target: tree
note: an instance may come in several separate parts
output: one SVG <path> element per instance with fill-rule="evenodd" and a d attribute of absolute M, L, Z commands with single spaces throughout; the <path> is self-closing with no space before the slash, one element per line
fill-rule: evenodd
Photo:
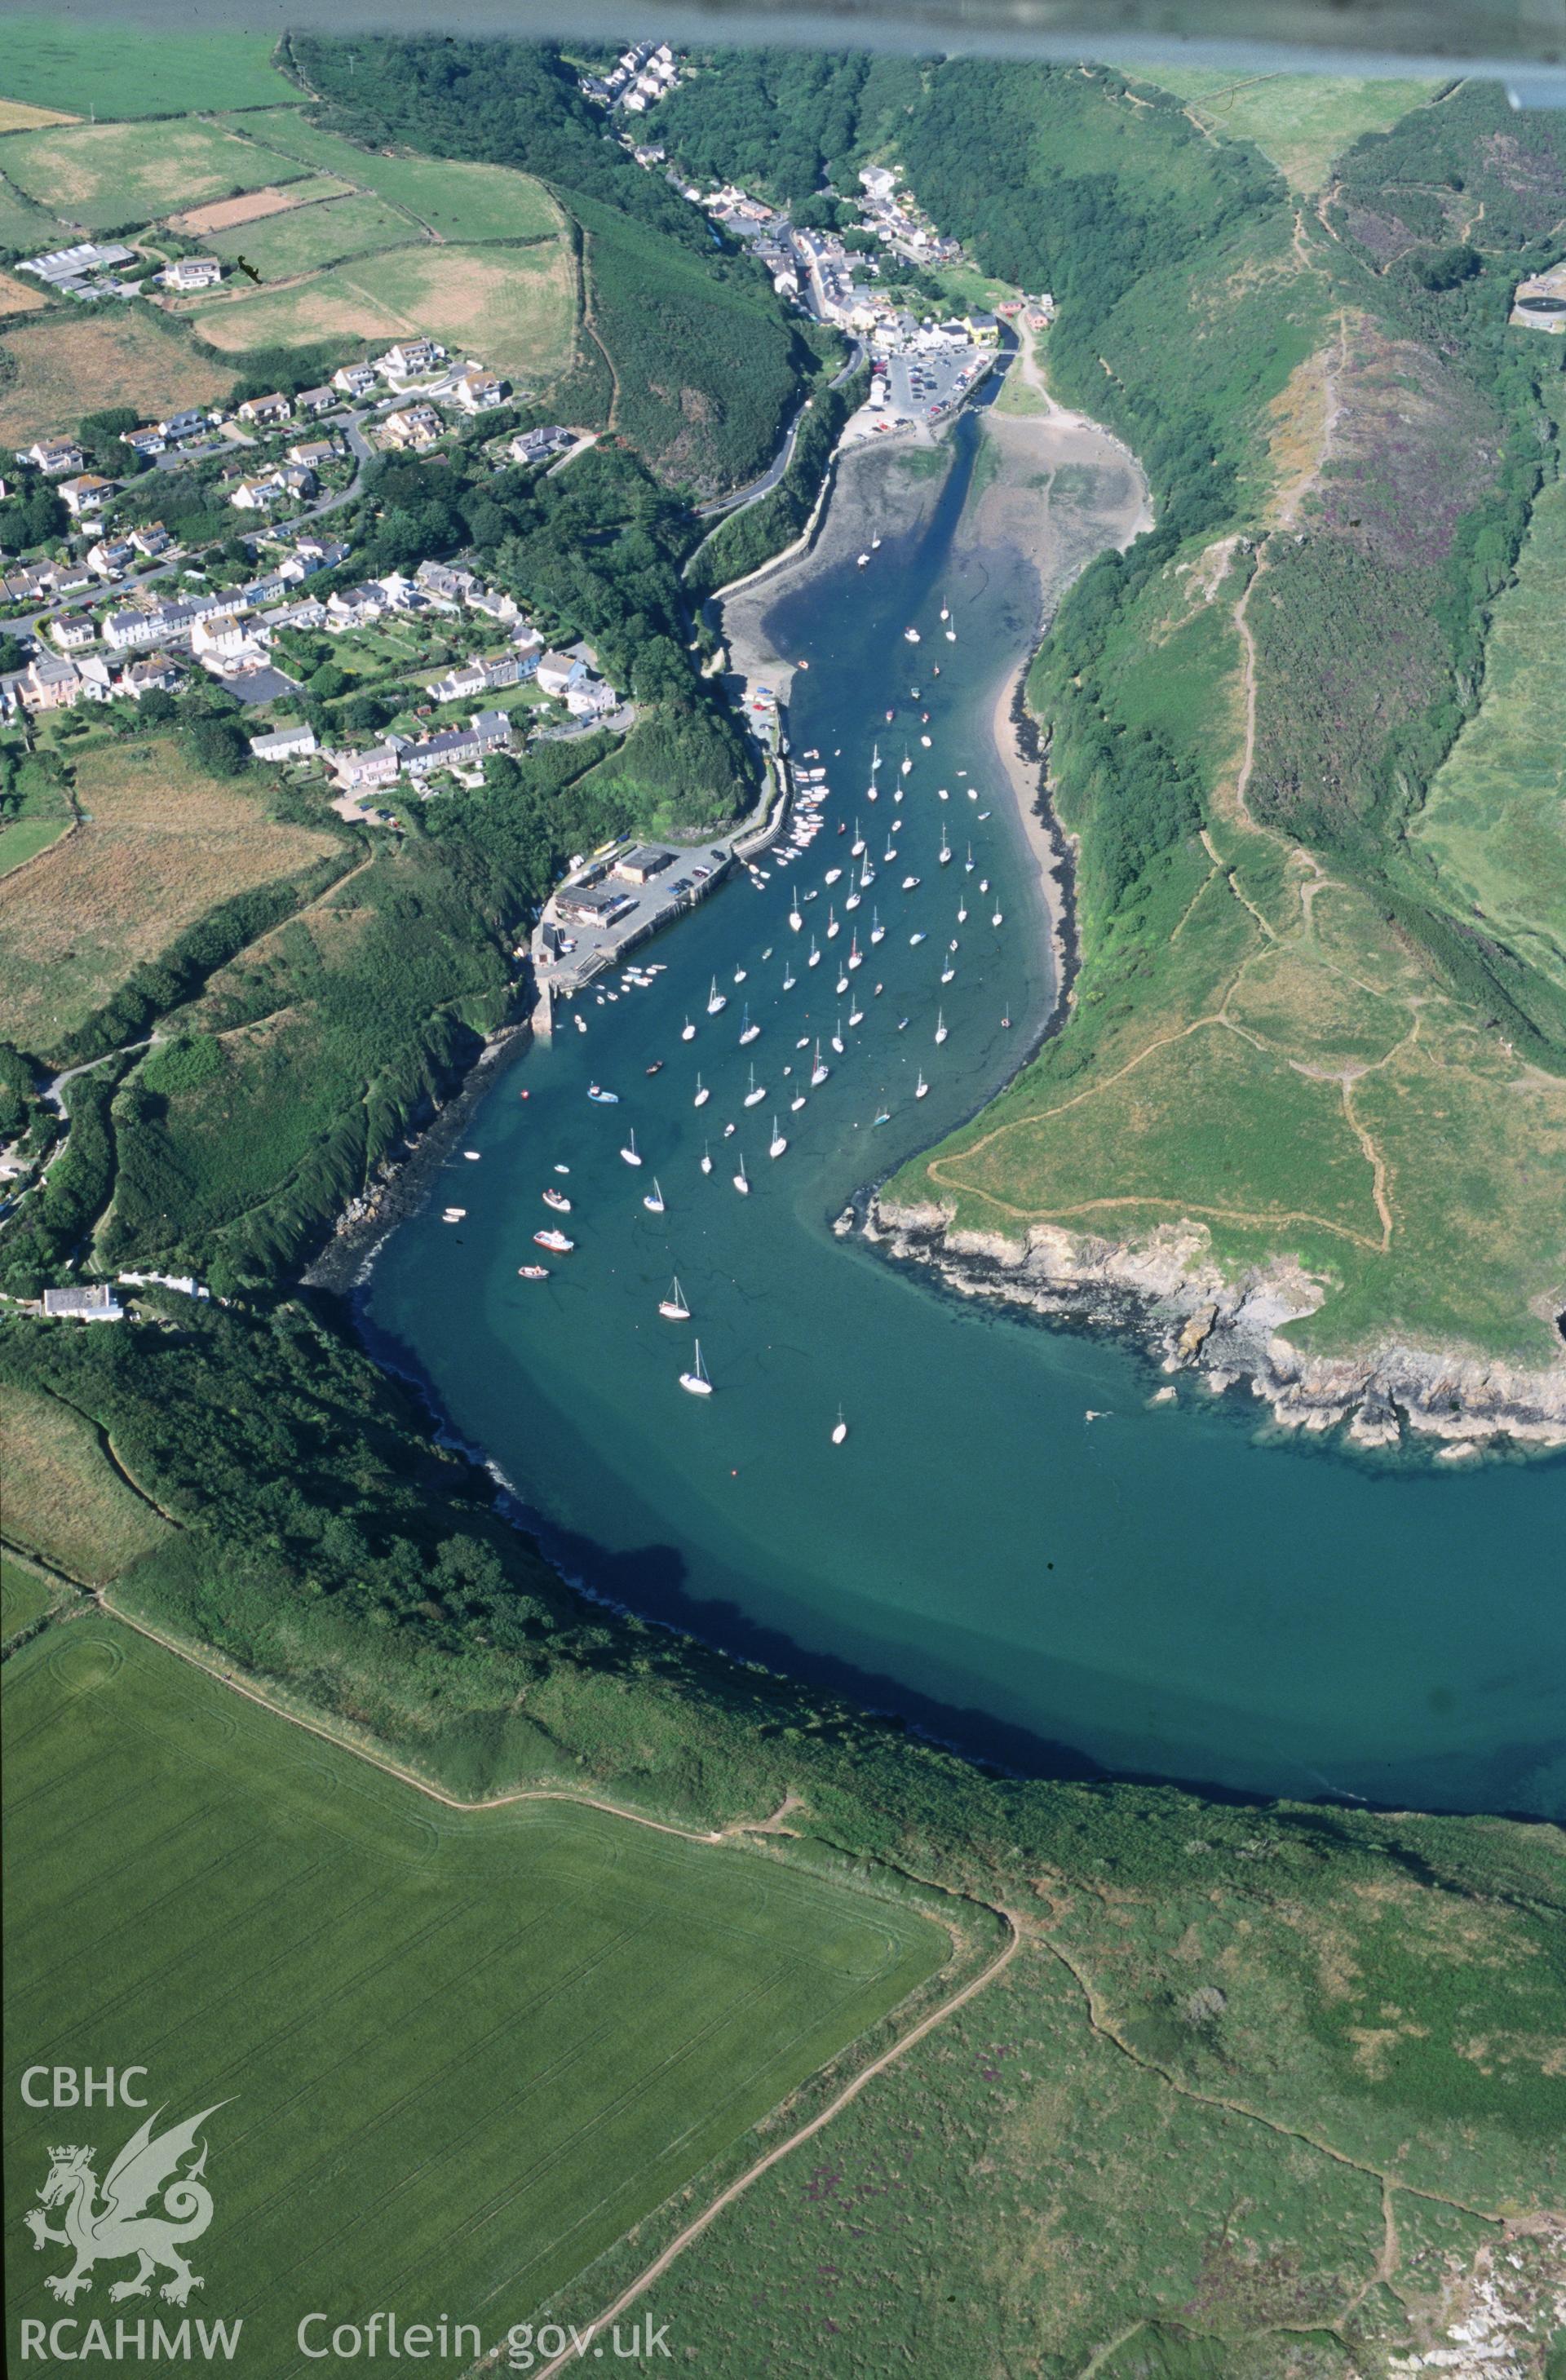
<path fill-rule="evenodd" d="M 246 736 L 234 720 L 219 717 L 195 719 L 186 730 L 186 742 L 193 759 L 212 774 L 222 777 L 233 777 L 247 770 L 250 758 Z"/>
<path fill-rule="evenodd" d="M 141 722 L 151 725 L 166 724 L 177 717 L 177 707 L 172 695 L 163 688 L 153 687 L 149 689 L 140 698 L 139 710 Z"/>
<path fill-rule="evenodd" d="M 7 631 L 0 628 L 0 674 L 13 674 L 26 667 L 27 654 L 18 640 Z"/>
<path fill-rule="evenodd" d="M 328 661 L 315 670 L 309 681 L 310 692 L 322 700 L 331 700 L 343 694 L 349 683 L 347 675 L 336 662 Z"/>

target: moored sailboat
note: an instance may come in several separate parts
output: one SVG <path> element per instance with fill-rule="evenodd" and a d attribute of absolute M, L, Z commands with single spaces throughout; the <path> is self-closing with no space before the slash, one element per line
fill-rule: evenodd
<path fill-rule="evenodd" d="M 674 1276 L 669 1295 L 659 1303 L 658 1310 L 661 1316 L 671 1320 L 683 1321 L 690 1318 L 690 1310 L 686 1303 L 677 1276 Z"/>
<path fill-rule="evenodd" d="M 686 1392 L 696 1395 L 707 1396 L 712 1394 L 712 1385 L 705 1371 L 698 1340 L 694 1342 L 694 1355 L 692 1366 L 679 1375 L 679 1384 Z"/>

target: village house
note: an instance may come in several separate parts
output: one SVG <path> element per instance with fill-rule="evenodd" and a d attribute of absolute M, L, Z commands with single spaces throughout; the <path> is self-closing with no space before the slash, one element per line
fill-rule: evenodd
<path fill-rule="evenodd" d="M 198 657 L 240 658 L 258 637 L 267 633 L 254 616 L 234 612 L 217 612 L 192 623 L 190 640 L 192 650 Z"/>
<path fill-rule="evenodd" d="M 315 598 L 305 598 L 299 601 L 275 609 L 266 614 L 267 625 L 273 633 L 286 628 L 315 630 L 324 626 L 328 616 L 324 604 Z"/>
<path fill-rule="evenodd" d="M 286 449 L 289 463 L 314 472 L 328 464 L 334 458 L 338 451 L 337 442 L 333 436 L 322 439 L 298 443 Z"/>
<path fill-rule="evenodd" d="M 431 700 L 439 705 L 475 698 L 490 690 L 517 684 L 522 674 L 521 664 L 514 650 L 490 657 L 478 657 L 453 670 L 427 688 Z"/>
<path fill-rule="evenodd" d="M 402 752 L 406 747 L 404 738 L 393 738 L 361 752 L 344 752 L 332 756 L 332 764 L 338 784 L 346 790 L 390 786 L 397 777 Z"/>
<path fill-rule="evenodd" d="M 362 398 L 371 394 L 376 387 L 377 376 L 375 369 L 367 363 L 341 367 L 333 376 L 331 384 L 334 390 L 352 397 Z"/>
<path fill-rule="evenodd" d="M 32 463 L 46 477 L 58 479 L 63 473 L 80 471 L 85 460 L 84 451 L 69 439 L 37 440 L 29 449 L 18 450 L 18 460 Z"/>
<path fill-rule="evenodd" d="M 278 427 L 290 419 L 291 409 L 289 399 L 278 392 L 264 396 L 244 401 L 237 408 L 237 419 L 262 428 Z"/>
<path fill-rule="evenodd" d="M 253 480 L 242 479 L 230 492 L 228 502 L 236 508 L 261 512 L 286 500 L 288 491 L 281 470 L 272 470 Z"/>
<path fill-rule="evenodd" d="M 189 407 L 177 411 L 157 426 L 167 443 L 182 443 L 204 431 L 214 420 L 221 419 L 221 414 L 210 414 L 198 407 Z"/>
<path fill-rule="evenodd" d="M 122 690 L 138 701 L 143 695 L 154 691 L 173 693 L 184 680 L 186 673 L 182 665 L 166 654 L 155 653 L 127 664 L 120 681 Z"/>
<path fill-rule="evenodd" d="M 569 654 L 548 650 L 540 655 L 536 669 L 536 680 L 540 689 L 550 696 L 564 697 L 573 687 L 582 686 L 588 675 L 586 665 L 578 659 Z"/>
<path fill-rule="evenodd" d="M 389 606 L 384 589 L 374 583 L 362 583 L 349 589 L 337 590 L 327 599 L 325 625 L 331 633 L 340 633 L 367 625 L 379 617 Z"/>
<path fill-rule="evenodd" d="M 301 722 L 249 740 L 253 757 L 264 761 L 276 763 L 314 755 L 318 747 L 315 732 L 308 723 Z"/>
<path fill-rule="evenodd" d="M 509 625 L 518 617 L 518 607 L 514 598 L 508 594 L 492 589 L 478 587 L 467 596 L 467 602 L 469 609 L 502 625 Z"/>
<path fill-rule="evenodd" d="M 56 618 L 51 625 L 49 632 L 54 642 L 64 651 L 71 652 L 82 650 L 95 642 L 96 630 L 92 619 L 87 614 L 67 614 Z"/>
<path fill-rule="evenodd" d="M 63 599 L 95 590 L 94 575 L 83 561 L 58 565 L 55 567 L 52 583 L 56 597 Z"/>
<path fill-rule="evenodd" d="M 531 622 L 524 619 L 513 629 L 512 650 L 516 661 L 519 680 L 528 680 L 535 676 L 539 661 L 544 649 L 542 638 Z"/>
<path fill-rule="evenodd" d="M 575 717 L 581 719 L 603 716 L 617 707 L 618 698 L 613 688 L 603 679 L 588 676 L 579 684 L 567 688 L 564 698 L 567 710 Z"/>
<path fill-rule="evenodd" d="M 150 459 L 165 451 L 168 442 L 160 424 L 149 424 L 122 433 L 119 442 L 140 456 Z"/>
<path fill-rule="evenodd" d="M 180 294 L 209 288 L 222 281 L 224 266 L 217 257 L 196 256 L 175 259 L 158 277 L 170 292 Z"/>
<path fill-rule="evenodd" d="M 968 312 L 961 318 L 963 326 L 974 344 L 985 346 L 994 346 L 999 343 L 1000 322 L 993 312 Z"/>
<path fill-rule="evenodd" d="M 552 425 L 525 431 L 511 441 L 507 451 L 512 460 L 522 465 L 533 464 L 552 455 L 564 451 L 576 443 L 574 431 L 560 425 Z"/>
<path fill-rule="evenodd" d="M 85 558 L 88 567 L 103 579 L 112 578 L 129 566 L 136 557 L 136 550 L 129 539 L 101 539 L 90 547 Z"/>
<path fill-rule="evenodd" d="M 336 394 L 331 385 L 324 385 L 297 393 L 293 401 L 296 416 L 312 419 L 333 407 L 336 401 Z"/>
<path fill-rule="evenodd" d="M 426 403 L 417 403 L 387 414 L 380 433 L 382 445 L 395 450 L 419 452 L 435 443 L 443 433 L 443 426 L 433 407 Z"/>
<path fill-rule="evenodd" d="M 292 554 L 281 566 L 283 577 L 297 580 L 317 571 L 334 569 L 347 558 L 350 549 L 346 542 L 337 540 L 323 540 L 311 535 L 295 540 Z"/>
<path fill-rule="evenodd" d="M 59 492 L 72 516 L 80 519 L 101 510 L 107 498 L 115 492 L 118 483 L 94 473 L 86 473 L 60 482 Z"/>
<path fill-rule="evenodd" d="M 375 359 L 375 370 L 389 382 L 400 382 L 430 371 L 444 356 L 444 349 L 427 338 L 418 338 L 396 344 Z"/>
<path fill-rule="evenodd" d="M 443 608 L 455 610 L 480 583 L 472 572 L 431 560 L 425 560 L 417 565 L 413 577 L 428 599 Z"/>
<path fill-rule="evenodd" d="M 39 601 L 54 589 L 55 575 L 52 565 L 23 565 L 9 573 L 0 582 L 0 592 L 7 603 L 20 603 Z"/>
<path fill-rule="evenodd" d="M 45 1288 L 42 1294 L 42 1308 L 45 1318 L 79 1319 L 85 1322 L 116 1321 L 124 1318 L 124 1310 L 108 1282 L 84 1285 Z"/>
<path fill-rule="evenodd" d="M 66 656 L 36 652 L 18 678 L 18 694 L 22 706 L 30 711 L 42 714 L 74 707 L 81 689 L 81 675 L 75 662 Z"/>
<path fill-rule="evenodd" d="M 455 401 L 470 414 L 498 407 L 503 401 L 505 384 L 497 374 L 477 368 L 470 368 L 453 381 L 451 393 Z"/>
<path fill-rule="evenodd" d="M 510 722 L 505 714 L 495 710 L 474 713 L 467 727 L 448 729 L 406 747 L 402 755 L 402 771 L 417 780 L 441 769 L 474 763 L 492 752 L 508 748 L 511 739 Z"/>

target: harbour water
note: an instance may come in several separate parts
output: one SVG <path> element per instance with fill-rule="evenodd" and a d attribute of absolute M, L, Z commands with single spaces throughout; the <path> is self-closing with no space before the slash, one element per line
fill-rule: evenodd
<path fill-rule="evenodd" d="M 894 527 L 861 571 L 843 523 L 767 617 L 775 650 L 811 663 L 792 688 L 793 746 L 819 748 L 831 787 L 825 830 L 801 863 L 731 887 L 637 957 L 666 967 L 647 990 L 624 985 L 502 1071 L 429 1202 L 380 1252 L 363 1305 L 371 1343 L 423 1374 L 456 1433 L 492 1458 L 563 1567 L 599 1592 L 1023 1767 L 1147 1773 L 1239 1791 L 1558 1815 L 1566 1800 L 1566 1467 L 1552 1463 L 1377 1466 L 1323 1446 L 1261 1444 L 1254 1401 L 1184 1385 L 1178 1405 L 1152 1408 L 1147 1367 L 1123 1346 L 944 1298 L 831 1228 L 853 1195 L 970 1112 L 1006 1078 L 1050 1009 L 1053 983 L 1036 868 L 989 733 L 997 690 L 1035 636 L 1039 579 L 1020 549 L 979 532 L 971 422 L 948 473 L 904 484 Z M 856 820 L 876 877 L 847 910 Z M 715 1393 L 681 1393 L 697 1336 Z M 657 1313 L 676 1272 L 693 1318 L 675 1325 Z M 545 1257 L 531 1235 L 557 1222 L 576 1251 Z M 617 1092 L 616 1106 L 589 1102 L 589 1081 Z M 817 1037 L 831 1076 L 810 1088 Z"/>

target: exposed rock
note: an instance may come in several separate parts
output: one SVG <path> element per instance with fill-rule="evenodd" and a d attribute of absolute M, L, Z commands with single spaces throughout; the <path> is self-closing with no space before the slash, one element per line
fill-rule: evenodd
<path fill-rule="evenodd" d="M 1326 1286 L 1293 1259 L 1281 1259 L 1229 1281 L 1215 1263 L 1207 1232 L 1187 1222 L 1161 1227 L 1135 1243 L 1121 1243 L 1037 1223 L 1021 1238 L 952 1228 L 952 1211 L 933 1203 L 897 1205 L 880 1197 L 869 1200 L 862 1229 L 892 1257 L 929 1267 L 954 1292 L 1026 1307 L 1046 1318 L 1117 1330 L 1133 1336 L 1167 1373 L 1196 1364 L 1213 1394 L 1244 1378 L 1281 1427 L 1314 1435 L 1341 1430 L 1349 1443 L 1366 1451 L 1438 1439 L 1443 1459 L 1460 1460 L 1501 1441 L 1537 1447 L 1566 1446 L 1566 1360 L 1532 1370 L 1476 1355 L 1390 1342 L 1351 1355 L 1323 1356 L 1304 1353 L 1281 1335 L 1284 1326 L 1318 1309 Z"/>

